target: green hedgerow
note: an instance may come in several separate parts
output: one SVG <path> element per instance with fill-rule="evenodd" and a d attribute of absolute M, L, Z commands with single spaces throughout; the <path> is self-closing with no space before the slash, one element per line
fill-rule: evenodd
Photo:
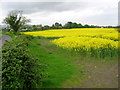
<path fill-rule="evenodd" d="M 41 82 L 42 80 L 43 75 L 42 74 L 42 70 L 44 69 L 42 64 L 40 65 L 39 65 L 36 63 L 37 59 L 31 56 L 27 48 L 28 43 L 32 37 L 24 35 L 20 35 L 15 38 L 17 39 L 10 41 L 12 42 L 8 42 L 3 46 L 2 53 L 2 87 L 5 88 L 35 88 L 35 85 L 36 87 L 38 81 Z M 40 67 L 41 69 L 41 73 L 38 77 L 36 73 L 37 73 L 34 69 L 36 67 Z"/>

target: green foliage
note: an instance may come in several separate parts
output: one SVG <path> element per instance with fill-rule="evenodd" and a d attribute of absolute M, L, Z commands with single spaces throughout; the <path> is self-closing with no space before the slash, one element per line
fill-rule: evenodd
<path fill-rule="evenodd" d="M 81 56 L 85 55 L 84 56 L 94 57 L 104 59 L 105 58 L 112 57 L 110 58 L 114 57 L 118 57 L 118 52 L 119 50 L 115 48 L 107 47 L 109 48 L 105 47 L 107 48 L 100 48 L 96 50 L 93 48 L 92 48 L 86 52 L 86 50 L 84 50 L 81 48 L 80 47 L 78 52 L 77 50 L 78 48 L 74 48 L 70 51 L 73 53 L 77 55 Z M 76 49 L 76 51 L 74 50 Z"/>
<path fill-rule="evenodd" d="M 13 29 L 16 33 L 18 31 L 20 27 L 21 27 L 27 23 L 30 22 L 30 19 L 25 19 L 27 18 L 22 16 L 22 11 L 14 10 L 10 12 L 9 12 L 8 16 L 3 20 L 3 23 L 8 24 L 12 30 Z"/>
<path fill-rule="evenodd" d="M 51 29 L 62 29 L 63 27 L 61 26 L 63 25 L 57 22 L 51 26 Z"/>
<path fill-rule="evenodd" d="M 41 29 L 46 30 L 50 29 L 50 26 L 46 25 Z"/>
<path fill-rule="evenodd" d="M 5 88 L 35 88 L 37 84 L 37 83 L 41 83 L 43 75 L 42 73 L 43 69 L 43 65 L 41 64 L 38 65 L 36 62 L 38 59 L 35 58 L 29 54 L 29 52 L 27 48 L 28 44 L 28 43 L 31 39 L 32 37 L 24 35 L 20 35 L 16 37 L 17 38 L 11 41 L 12 42 L 8 42 L 3 46 L 2 55 L 2 87 Z M 35 67 L 40 68 L 41 68 L 41 72 L 40 70 L 39 75 L 37 73 L 34 69 Z"/>
<path fill-rule="evenodd" d="M 83 25 L 79 23 L 79 24 L 71 22 L 67 22 L 64 26 L 64 28 L 68 29 L 73 28 L 95 28 L 97 26 L 91 25 L 91 26 L 86 24 L 84 25 Z"/>

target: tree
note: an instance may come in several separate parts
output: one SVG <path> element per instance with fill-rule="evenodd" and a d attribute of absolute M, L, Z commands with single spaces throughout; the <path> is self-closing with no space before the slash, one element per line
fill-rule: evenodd
<path fill-rule="evenodd" d="M 73 22 L 67 22 L 64 26 L 64 28 L 68 29 L 73 28 L 71 27 L 72 23 Z"/>
<path fill-rule="evenodd" d="M 33 25 L 32 28 L 33 30 L 37 30 L 36 25 Z"/>
<path fill-rule="evenodd" d="M 52 24 L 51 29 L 56 29 L 54 24 Z"/>
<path fill-rule="evenodd" d="M 50 29 L 50 26 L 46 25 L 43 27 L 43 30 L 47 30 Z"/>
<path fill-rule="evenodd" d="M 61 24 L 57 22 L 50 27 L 53 29 L 61 29 L 62 28 L 62 24 Z"/>
<path fill-rule="evenodd" d="M 30 19 L 26 19 L 26 17 L 22 16 L 22 11 L 16 10 L 12 10 L 14 11 L 10 11 L 8 15 L 3 21 L 3 23 L 8 24 L 12 30 L 13 29 L 16 33 L 20 28 L 20 27 L 28 23 L 29 21 L 30 23 Z"/>
<path fill-rule="evenodd" d="M 86 25 L 85 23 L 84 28 L 89 28 L 90 27 L 87 23 Z"/>
<path fill-rule="evenodd" d="M 57 21 L 54 26 L 55 26 L 56 29 L 61 29 L 62 28 L 62 24 L 59 24 Z"/>
<path fill-rule="evenodd" d="M 82 24 L 80 22 L 78 25 L 78 28 L 83 28 Z"/>
<path fill-rule="evenodd" d="M 71 26 L 71 28 L 78 28 L 78 24 L 76 23 L 72 23 Z"/>

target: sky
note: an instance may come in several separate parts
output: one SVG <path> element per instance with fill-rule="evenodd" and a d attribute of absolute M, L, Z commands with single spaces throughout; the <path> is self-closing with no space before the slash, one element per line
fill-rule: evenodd
<path fill-rule="evenodd" d="M 11 10 L 22 10 L 23 12 L 23 16 L 25 16 L 29 19 L 31 19 L 31 23 L 28 23 L 34 25 L 40 24 L 45 25 L 51 25 L 55 23 L 56 22 L 58 22 L 64 25 L 66 23 L 70 21 L 73 22 L 75 22 L 83 24 L 95 25 L 106 26 L 110 25 L 114 26 L 118 25 L 118 4 L 119 0 L 48 0 L 50 1 L 46 0 L 1 0 L 0 3 L 0 25 L 1 25 L 3 20 L 8 14 Z"/>

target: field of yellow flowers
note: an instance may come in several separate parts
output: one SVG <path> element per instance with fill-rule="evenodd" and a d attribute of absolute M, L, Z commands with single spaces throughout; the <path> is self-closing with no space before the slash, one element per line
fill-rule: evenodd
<path fill-rule="evenodd" d="M 60 38 L 56 39 L 50 41 L 60 47 L 70 50 L 75 51 L 77 53 L 87 54 L 89 55 L 101 57 L 110 56 L 110 57 L 118 55 L 118 43 L 119 39 L 118 36 L 118 32 L 113 28 L 80 28 L 78 29 L 64 29 L 48 30 L 42 31 L 28 32 L 24 32 L 24 34 L 26 34 L 38 37 L 45 37 L 47 38 L 58 37 Z"/>

